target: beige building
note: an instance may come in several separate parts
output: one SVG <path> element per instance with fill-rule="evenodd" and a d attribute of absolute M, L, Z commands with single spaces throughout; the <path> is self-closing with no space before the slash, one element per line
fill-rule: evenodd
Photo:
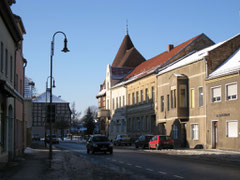
<path fill-rule="evenodd" d="M 221 63 L 235 51 L 237 47 L 239 36 L 237 36 L 231 39 L 211 46 L 202 50 L 196 52 L 178 60 L 174 63 L 165 68 L 160 69 L 157 76 L 158 86 L 158 101 L 157 122 L 159 133 L 165 133 L 172 136 L 176 146 L 195 148 L 207 147 L 208 130 L 207 123 L 207 103 L 210 97 L 207 95 L 206 88 L 207 88 L 205 79 L 208 77 L 208 74 L 215 70 Z"/>
<path fill-rule="evenodd" d="M 206 129 L 207 137 L 207 148 L 212 148 L 234 150 L 240 150 L 240 124 L 239 126 L 240 119 L 240 115 L 238 111 L 240 104 L 239 98 L 240 90 L 239 86 L 240 82 L 240 78 L 239 74 L 240 68 L 240 44 L 237 42 L 238 49 L 223 63 L 216 70 L 209 74 L 209 76 L 206 82 L 207 97 L 209 97 L 207 100 L 207 125 Z M 236 37 L 238 40 L 239 42 L 239 37 Z M 232 51 L 228 53 L 232 53 Z"/>
<path fill-rule="evenodd" d="M 158 123 L 156 123 L 156 115 L 159 110 L 159 106 L 157 103 L 159 98 L 157 93 L 162 93 L 157 91 L 157 86 L 160 81 L 156 78 L 156 73 L 159 68 L 165 67 L 176 60 L 187 55 L 192 52 L 197 51 L 214 43 L 211 40 L 203 34 L 201 34 L 175 47 L 172 45 L 168 45 L 168 50 L 155 57 L 148 60 L 144 62 L 135 68 L 125 79 L 125 84 L 127 88 L 127 130 L 128 134 L 130 134 L 132 138 L 136 138 L 143 134 L 159 134 Z M 163 80 L 169 83 L 169 78 Z"/>

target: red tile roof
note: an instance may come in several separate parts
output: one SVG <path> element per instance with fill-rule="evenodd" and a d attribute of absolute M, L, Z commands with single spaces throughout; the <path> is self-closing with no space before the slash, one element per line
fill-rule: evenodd
<path fill-rule="evenodd" d="M 150 70 L 154 70 L 155 69 L 173 57 L 179 52 L 185 48 L 196 39 L 201 35 L 199 35 L 195 37 L 175 47 L 170 51 L 166 51 L 146 61 L 145 61 L 139 65 L 127 76 L 123 79 L 125 80 L 129 79 L 131 77 L 139 75 L 138 79 L 139 78 L 147 74 Z"/>

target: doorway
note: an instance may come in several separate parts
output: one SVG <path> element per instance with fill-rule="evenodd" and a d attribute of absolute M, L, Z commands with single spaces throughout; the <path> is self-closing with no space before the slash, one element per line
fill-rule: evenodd
<path fill-rule="evenodd" d="M 218 140 L 217 142 L 218 136 L 218 121 L 212 121 L 212 148 L 215 149 L 217 148 L 217 146 Z"/>

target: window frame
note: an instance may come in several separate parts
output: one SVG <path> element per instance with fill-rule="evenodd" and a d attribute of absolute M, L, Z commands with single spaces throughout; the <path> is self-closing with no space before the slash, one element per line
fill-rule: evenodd
<path fill-rule="evenodd" d="M 198 89 L 198 105 L 199 107 L 203 107 L 204 105 L 204 96 L 203 98 L 204 95 L 203 90 L 203 86 L 199 86 Z M 199 91 L 201 87 L 202 91 L 202 95 L 200 96 L 200 95 Z M 200 105 L 200 98 L 201 96 L 202 98 L 202 105 Z"/>
<path fill-rule="evenodd" d="M 197 123 L 191 123 L 191 139 L 195 141 L 198 141 L 199 139 L 199 124 Z M 196 129 L 194 129 L 194 126 L 197 125 L 197 131 L 197 137 L 195 137 L 195 132 L 194 134 L 195 131 L 194 130 L 196 130 Z"/>
<path fill-rule="evenodd" d="M 238 126 L 239 126 L 238 123 L 239 125 L 238 120 L 226 120 L 226 131 L 225 129 L 226 133 L 226 137 L 229 138 L 238 138 L 239 137 Z M 228 131 L 229 133 L 228 124 L 229 123 L 231 122 L 237 122 L 236 132 L 237 130 L 236 135 L 238 136 L 229 136 L 229 135 Z"/>
<path fill-rule="evenodd" d="M 238 99 L 238 83 L 236 82 L 233 82 L 225 84 L 225 100 L 228 101 L 233 101 Z M 228 95 L 227 92 L 228 94 L 227 88 L 229 85 L 233 85 L 236 84 L 236 90 L 237 94 L 236 92 L 236 98 L 234 99 L 228 99 Z"/>
<path fill-rule="evenodd" d="M 222 89 L 220 84 L 219 86 L 217 86 L 211 87 L 211 103 L 218 103 L 222 101 Z M 220 100 L 218 101 L 213 101 L 213 89 L 215 89 L 216 88 L 220 88 Z"/>

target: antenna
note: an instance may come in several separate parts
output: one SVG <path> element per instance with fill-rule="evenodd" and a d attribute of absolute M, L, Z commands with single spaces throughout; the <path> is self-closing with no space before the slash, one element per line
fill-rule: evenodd
<path fill-rule="evenodd" d="M 128 36 L 128 18 L 126 21 L 126 33 Z"/>

